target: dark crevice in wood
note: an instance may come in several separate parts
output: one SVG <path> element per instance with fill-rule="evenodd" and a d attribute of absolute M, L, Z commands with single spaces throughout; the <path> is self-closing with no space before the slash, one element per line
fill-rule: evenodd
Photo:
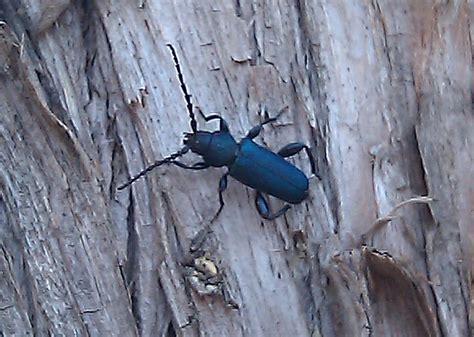
<path fill-rule="evenodd" d="M 242 10 L 241 0 L 234 0 L 235 2 L 235 12 L 236 16 L 240 18 L 243 15 Z"/>
<path fill-rule="evenodd" d="M 85 49 L 85 64 L 84 68 L 85 74 L 85 79 L 87 82 L 87 89 L 89 102 L 84 105 L 84 108 L 93 101 L 94 92 L 99 97 L 101 96 L 99 91 L 96 87 L 95 83 L 98 79 L 94 75 L 94 71 L 98 64 L 97 60 L 98 52 L 96 33 L 97 29 L 96 24 L 98 18 L 91 1 L 83 0 L 82 4 L 84 15 L 83 25 L 81 33 L 82 33 L 83 44 Z"/>
<path fill-rule="evenodd" d="M 427 179 L 427 175 L 428 173 L 424 163 L 423 156 L 421 151 L 419 139 L 417 126 L 415 126 L 414 131 L 414 145 L 416 152 L 416 156 L 420 160 L 416 162 L 418 167 L 414 167 L 413 170 L 419 170 L 420 174 L 418 175 L 421 179 L 417 181 L 420 187 L 420 191 L 422 195 L 431 195 L 432 191 L 430 191 L 429 186 Z M 427 212 L 423 212 L 429 214 L 429 221 L 432 225 L 436 221 L 430 207 L 427 207 Z"/>
<path fill-rule="evenodd" d="M 166 337 L 176 337 L 177 335 L 172 323 L 170 322 L 168 326 L 168 328 L 166 332 Z"/>
<path fill-rule="evenodd" d="M 137 289 L 136 281 L 140 277 L 139 258 L 139 251 L 140 247 L 138 238 L 138 234 L 135 227 L 135 201 L 133 195 L 132 188 L 129 191 L 129 204 L 127 214 L 128 233 L 127 246 L 127 259 L 125 267 L 125 274 L 127 282 L 127 288 L 130 295 L 131 309 L 138 331 L 140 331 L 140 326 L 141 318 L 140 316 L 138 298 L 136 293 Z"/>
<path fill-rule="evenodd" d="M 44 68 L 41 70 L 37 69 L 36 74 L 44 93 L 47 100 L 47 104 L 50 111 L 64 124 L 71 130 L 74 132 L 75 136 L 77 136 L 77 131 L 74 127 L 68 113 L 62 104 L 60 95 L 53 83 L 50 75 Z"/>
<path fill-rule="evenodd" d="M 112 199 L 119 192 L 116 186 L 122 184 L 122 179 L 125 180 L 127 179 L 124 173 L 121 173 L 127 170 L 124 166 L 126 162 L 125 157 L 124 150 L 118 136 L 116 125 L 116 117 L 109 123 L 106 132 L 109 138 L 115 140 L 111 151 L 110 158 L 110 171 L 111 173 L 109 182 L 105 182 L 109 184 L 109 195 Z"/>
<path fill-rule="evenodd" d="M 36 306 L 37 299 L 35 297 L 35 291 L 32 286 L 33 278 L 25 261 L 23 267 L 23 273 L 25 277 L 22 284 L 22 289 L 24 290 L 24 294 L 26 298 L 27 306 L 27 312 L 32 329 L 35 335 L 41 335 L 43 329 L 42 322 L 38 321 L 41 319 L 38 316 L 45 313 L 41 309 Z M 41 320 L 45 319 L 43 316 Z"/>

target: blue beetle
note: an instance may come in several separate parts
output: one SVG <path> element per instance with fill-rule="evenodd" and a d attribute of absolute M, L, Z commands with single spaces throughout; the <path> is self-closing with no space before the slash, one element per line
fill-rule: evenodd
<path fill-rule="evenodd" d="M 227 186 L 227 179 L 229 175 L 244 184 L 256 190 L 255 204 L 259 213 L 263 218 L 271 220 L 283 215 L 291 206 L 288 204 L 298 204 L 307 198 L 309 182 L 305 174 L 299 169 L 284 159 L 294 155 L 304 149 L 309 157 L 312 173 L 315 174 L 315 163 L 309 147 L 302 143 L 297 142 L 288 144 L 275 153 L 266 148 L 255 143 L 253 139 L 259 135 L 263 126 L 276 120 L 285 109 L 281 110 L 276 117 L 269 118 L 251 129 L 240 142 L 236 142 L 229 130 L 228 125 L 222 117 L 215 114 L 207 116 L 201 113 L 206 122 L 218 119 L 220 122 L 218 131 L 211 132 L 198 130 L 190 95 L 187 90 L 175 50 L 172 46 L 168 45 L 171 51 L 180 83 L 187 105 L 192 133 L 185 133 L 184 146 L 181 150 L 153 164 L 142 171 L 117 189 L 121 190 L 158 166 L 165 164 L 173 164 L 185 169 L 194 170 L 200 170 L 212 167 L 227 167 L 227 172 L 221 177 L 218 187 L 220 207 L 211 221 L 215 220 L 224 207 L 223 193 Z M 288 203 L 273 214 L 270 210 L 268 204 L 262 193 L 269 194 Z M 190 151 L 201 156 L 203 161 L 190 165 L 175 160 Z"/>

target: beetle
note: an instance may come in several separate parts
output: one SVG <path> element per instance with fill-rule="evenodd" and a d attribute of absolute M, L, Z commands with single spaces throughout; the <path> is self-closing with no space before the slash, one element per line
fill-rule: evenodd
<path fill-rule="evenodd" d="M 211 221 L 215 220 L 221 212 L 224 206 L 223 192 L 227 189 L 228 175 L 256 191 L 255 204 L 258 212 L 262 218 L 272 220 L 282 215 L 291 208 L 290 204 L 299 204 L 308 197 L 309 181 L 305 174 L 298 168 L 284 159 L 295 155 L 304 149 L 309 157 L 312 174 L 315 174 L 315 162 L 309 147 L 303 143 L 297 142 L 291 143 L 285 146 L 276 153 L 254 142 L 253 139 L 259 135 L 263 126 L 276 120 L 286 108 L 282 109 L 275 117 L 268 118 L 250 130 L 244 138 L 237 142 L 231 134 L 227 123 L 224 118 L 216 114 L 206 116 L 199 109 L 204 121 L 219 120 L 219 130 L 213 132 L 198 130 L 194 109 L 189 92 L 185 84 L 181 69 L 175 49 L 172 45 L 167 44 L 171 52 L 179 81 L 185 99 L 190 121 L 191 133 L 185 133 L 183 142 L 184 146 L 178 151 L 161 160 L 157 161 L 133 177 L 117 189 L 122 190 L 155 168 L 165 164 L 172 164 L 187 170 L 202 170 L 211 167 L 227 167 L 227 172 L 220 178 L 218 186 L 219 200 L 219 209 Z M 269 194 L 288 203 L 276 212 L 271 212 L 263 193 Z M 202 161 L 189 165 L 176 160 L 190 151 L 202 157 Z"/>

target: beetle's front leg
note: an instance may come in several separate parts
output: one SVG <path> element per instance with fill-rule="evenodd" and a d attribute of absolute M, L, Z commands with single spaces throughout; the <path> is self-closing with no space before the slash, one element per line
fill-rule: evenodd
<path fill-rule="evenodd" d="M 268 204 L 263 195 L 260 191 L 256 191 L 255 205 L 256 205 L 257 210 L 261 216 L 265 219 L 270 220 L 277 218 L 285 213 L 291 208 L 291 206 L 287 204 L 282 208 L 276 212 L 272 214 L 271 215 L 270 210 Z"/>
<path fill-rule="evenodd" d="M 272 122 L 277 120 L 281 115 L 288 107 L 288 105 L 281 110 L 279 112 L 275 117 L 271 117 L 262 122 L 258 125 L 254 127 L 247 133 L 246 138 L 252 139 L 259 135 L 264 125 Z"/>
<path fill-rule="evenodd" d="M 208 122 L 212 120 L 219 119 L 220 123 L 219 124 L 219 131 L 224 132 L 229 132 L 228 124 L 227 123 L 224 118 L 217 114 L 212 114 L 207 116 L 203 113 L 201 109 L 197 108 L 200 114 L 205 121 Z"/>
<path fill-rule="evenodd" d="M 219 194 L 219 201 L 220 205 L 218 210 L 217 212 L 211 220 L 211 223 L 218 217 L 222 210 L 224 206 L 223 192 L 224 192 L 227 187 L 227 178 L 229 174 L 229 172 L 226 172 L 221 178 L 219 182 L 218 190 Z"/>

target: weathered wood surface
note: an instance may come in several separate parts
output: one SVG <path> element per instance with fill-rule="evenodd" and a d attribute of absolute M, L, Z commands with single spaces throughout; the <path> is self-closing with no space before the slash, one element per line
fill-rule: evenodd
<path fill-rule="evenodd" d="M 0 0 L 0 331 L 5 335 L 178 336 L 469 336 L 474 200 L 474 117 L 472 107 L 472 5 L 464 1 L 182 1 L 18 1 Z M 206 113 L 222 113 L 238 139 L 263 118 L 265 108 L 271 116 L 285 106 L 290 108 L 273 126 L 267 126 L 258 141 L 275 150 L 296 139 L 311 145 L 322 180 L 312 179 L 309 199 L 274 222 L 261 221 L 254 207 L 254 193 L 232 180 L 225 194 L 226 206 L 205 239 L 206 257 L 216 262 L 229 296 L 239 308 L 227 305 L 221 295 L 201 295 L 186 282 L 182 262 L 188 259 L 192 239 L 205 230 L 218 207 L 217 184 L 223 170 L 187 171 L 163 166 L 120 193 L 115 188 L 147 165 L 179 149 L 183 132 L 190 129 L 185 104 L 166 42 L 177 48 L 186 83 L 196 105 Z M 421 199 L 396 208 L 400 203 L 423 194 L 434 199 L 427 204 Z M 310 166 L 303 155 L 291 160 L 307 172 Z M 271 200 L 275 209 L 282 202 Z"/>

